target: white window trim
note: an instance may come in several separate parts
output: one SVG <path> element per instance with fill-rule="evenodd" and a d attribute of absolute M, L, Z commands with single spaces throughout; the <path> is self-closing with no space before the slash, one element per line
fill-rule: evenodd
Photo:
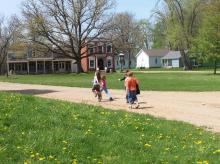
<path fill-rule="evenodd" d="M 112 53 L 112 49 L 112 45 L 111 45 L 110 44 L 106 46 L 106 52 L 109 53 Z M 108 46 L 111 46 L 111 50 L 110 52 L 108 52 Z"/>
<path fill-rule="evenodd" d="M 95 68 L 95 59 L 93 58 L 91 59 L 90 57 L 89 62 L 89 68 L 94 68 Z M 94 62 L 94 66 L 92 67 L 91 67 L 90 62 L 91 61 L 93 61 Z"/>

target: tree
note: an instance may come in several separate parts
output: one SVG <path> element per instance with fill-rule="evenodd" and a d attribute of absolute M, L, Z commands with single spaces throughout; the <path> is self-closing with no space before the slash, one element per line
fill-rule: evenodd
<path fill-rule="evenodd" d="M 98 37 L 102 35 L 106 32 L 111 28 L 109 23 L 112 17 L 110 11 L 114 5 L 114 0 L 27 0 L 25 4 L 24 3 L 23 13 L 27 21 L 27 22 L 31 22 L 31 27 L 30 31 L 34 32 L 35 36 L 37 35 L 37 37 L 31 37 L 32 42 L 39 44 L 47 48 L 51 51 L 65 56 L 76 60 L 77 66 L 77 73 L 83 72 L 81 64 L 81 60 L 86 57 L 84 49 L 89 42 Z"/>
<path fill-rule="evenodd" d="M 164 22 L 166 31 L 166 38 L 170 48 L 179 50 L 183 58 L 183 62 L 185 67 L 185 69 L 192 69 L 192 66 L 189 57 L 188 51 L 191 47 L 193 38 L 195 38 L 198 33 L 198 30 L 201 10 L 201 5 L 205 2 L 202 0 L 164 0 L 165 6 L 165 12 L 161 11 L 156 12 L 159 17 L 161 22 Z"/>
<path fill-rule="evenodd" d="M 143 35 L 144 35 L 141 31 L 141 25 L 135 20 L 133 15 L 127 12 L 123 12 L 121 13 L 116 14 L 111 23 L 114 28 L 113 27 L 111 31 L 109 31 L 108 36 L 112 39 L 115 51 L 115 53 L 119 53 L 122 52 L 128 54 L 128 66 L 130 69 L 131 65 L 131 53 L 132 55 L 135 51 L 137 49 L 141 47 L 145 44 L 144 42 Z"/>
<path fill-rule="evenodd" d="M 10 19 L 6 20 L 3 16 L 1 17 L 0 18 L 0 74 L 4 74 L 5 73 L 7 69 L 6 68 L 6 63 L 8 51 L 10 47 L 15 41 L 19 34 L 19 29 L 20 23 L 19 19 L 15 16 L 12 16 Z"/>
<path fill-rule="evenodd" d="M 160 21 L 158 21 L 158 23 L 157 21 L 151 31 L 152 35 L 152 48 L 164 48 L 168 45 L 166 41 L 166 37 L 165 32 L 166 31 L 164 23 Z"/>
<path fill-rule="evenodd" d="M 199 57 L 204 61 L 209 61 L 213 63 L 214 65 L 214 74 L 216 74 L 217 67 L 217 63 L 220 59 L 220 18 L 219 20 L 220 14 L 220 1 L 218 0 L 213 0 L 211 1 L 205 5 L 203 10 L 204 12 L 201 26 L 198 37 L 195 39 L 194 44 L 194 51 L 199 52 L 198 54 L 200 54 Z"/>
<path fill-rule="evenodd" d="M 140 29 L 139 34 L 136 40 L 137 40 L 138 44 L 139 49 L 140 48 L 144 48 L 149 49 L 152 47 L 153 37 L 153 30 L 152 32 L 153 28 L 152 25 L 148 20 L 142 19 L 141 20 L 137 22 L 139 28 L 138 29 L 139 31 Z"/>

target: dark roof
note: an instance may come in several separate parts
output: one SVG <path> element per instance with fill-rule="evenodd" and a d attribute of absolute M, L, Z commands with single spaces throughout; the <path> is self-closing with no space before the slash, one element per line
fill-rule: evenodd
<path fill-rule="evenodd" d="M 181 58 L 181 56 L 180 51 L 170 51 L 168 54 L 161 58 L 164 59 L 177 59 Z"/>
<path fill-rule="evenodd" d="M 162 57 L 166 55 L 169 51 L 168 49 L 141 49 L 149 56 L 157 56 Z"/>

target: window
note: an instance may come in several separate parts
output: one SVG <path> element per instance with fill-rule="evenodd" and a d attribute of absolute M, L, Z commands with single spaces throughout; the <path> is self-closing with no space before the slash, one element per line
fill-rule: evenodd
<path fill-rule="evenodd" d="M 89 47 L 88 50 L 88 54 L 93 54 L 94 53 L 93 48 L 94 47 Z"/>
<path fill-rule="evenodd" d="M 102 53 L 103 51 L 103 46 L 98 46 L 98 53 Z"/>
<path fill-rule="evenodd" d="M 65 63 L 64 62 L 60 62 L 59 65 L 60 70 L 61 69 L 65 69 Z"/>
<path fill-rule="evenodd" d="M 112 47 L 113 46 L 109 45 L 107 47 L 107 53 L 111 53 L 112 51 Z"/>
<path fill-rule="evenodd" d="M 156 57 L 155 62 L 156 65 L 158 63 L 158 59 Z"/>
<path fill-rule="evenodd" d="M 112 67 L 112 61 L 113 60 L 109 59 L 107 61 L 107 67 L 110 68 Z"/>
<path fill-rule="evenodd" d="M 95 60 L 93 59 L 89 59 L 89 68 L 95 68 Z"/>

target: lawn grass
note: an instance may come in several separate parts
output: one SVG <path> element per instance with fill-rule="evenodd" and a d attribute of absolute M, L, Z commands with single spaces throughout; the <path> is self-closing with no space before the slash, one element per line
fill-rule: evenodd
<path fill-rule="evenodd" d="M 75 104 L 61 101 L 49 100 L 25 95 L 5 93 L 0 92 L 0 163 L 73 163 L 118 163 L 122 164 L 135 163 L 209 163 L 217 164 L 220 163 L 220 136 L 203 130 L 192 125 L 181 122 L 159 119 L 146 115 L 142 115 L 120 111 L 113 111 L 89 105 L 81 104 Z"/>
<path fill-rule="evenodd" d="M 141 73 L 136 71 L 135 76 L 139 79 L 141 90 L 164 91 L 220 91 L 220 75 L 213 75 L 212 73 L 202 72 L 190 73 L 192 72 L 171 72 L 145 72 Z M 85 73 L 81 74 L 58 74 L 36 75 L 13 75 L 8 78 L 4 76 L 0 76 L 0 81 L 4 81 L 21 83 L 38 84 L 50 85 L 63 86 L 78 87 L 82 87 L 91 88 L 92 84 L 94 73 Z M 117 80 L 122 77 L 123 77 L 123 73 L 114 73 L 110 74 L 107 74 L 107 80 L 109 89 L 124 89 L 124 83 Z"/>

